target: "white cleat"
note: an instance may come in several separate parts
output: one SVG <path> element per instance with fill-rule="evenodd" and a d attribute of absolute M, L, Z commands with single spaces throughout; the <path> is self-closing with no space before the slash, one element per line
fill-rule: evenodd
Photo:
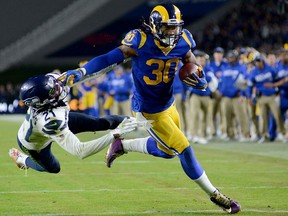
<path fill-rule="evenodd" d="M 28 156 L 25 154 L 21 152 L 17 149 L 15 148 L 13 148 L 9 150 L 9 155 L 16 164 L 18 168 L 19 167 L 22 170 L 26 170 L 30 167 L 26 166 L 25 161 Z"/>

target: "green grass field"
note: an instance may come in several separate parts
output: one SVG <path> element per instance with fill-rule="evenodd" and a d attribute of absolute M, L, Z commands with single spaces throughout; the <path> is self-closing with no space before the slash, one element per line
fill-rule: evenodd
<path fill-rule="evenodd" d="M 116 160 L 114 166 L 110 169 L 106 168 L 104 161 L 105 151 L 86 159 L 82 160 L 70 155 L 55 144 L 52 148 L 54 153 L 61 163 L 61 174 L 54 174 L 42 173 L 29 169 L 26 177 L 24 171 L 20 171 L 11 160 L 8 155 L 8 148 L 17 147 L 16 140 L 17 129 L 20 125 L 20 121 L 10 121 L 1 119 L 0 124 L 1 131 L 0 136 L 1 145 L 0 154 L 0 215 L 148 215 L 227 215 L 211 202 L 201 189 L 186 177 L 177 158 L 166 160 L 136 153 L 130 153 Z M 243 210 L 238 215 L 288 215 L 288 144 L 283 144 L 278 142 L 265 144 L 226 142 L 228 143 L 214 142 L 204 145 L 192 145 L 200 162 L 213 183 L 224 193 L 240 202 Z M 101 134 L 86 133 L 79 136 L 81 140 L 87 140 L 96 137 Z"/>

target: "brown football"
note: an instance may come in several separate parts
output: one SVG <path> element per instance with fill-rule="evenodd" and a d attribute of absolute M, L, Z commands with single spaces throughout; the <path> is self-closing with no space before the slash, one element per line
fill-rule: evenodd
<path fill-rule="evenodd" d="M 187 63 L 185 64 L 180 68 L 179 75 L 181 81 L 185 80 L 186 77 L 191 76 L 192 73 L 194 73 L 200 78 L 202 77 L 202 73 L 197 70 L 198 68 L 199 67 L 195 64 L 191 63 Z M 195 79 L 192 77 L 191 77 L 191 78 Z"/>

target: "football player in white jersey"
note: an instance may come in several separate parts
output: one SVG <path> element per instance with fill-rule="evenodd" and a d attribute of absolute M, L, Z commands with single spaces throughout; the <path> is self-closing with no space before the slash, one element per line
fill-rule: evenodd
<path fill-rule="evenodd" d="M 137 128 L 137 123 L 133 117 L 117 116 L 109 116 L 102 118 L 96 118 L 80 113 L 70 111 L 67 101 L 67 97 L 69 90 L 69 86 L 66 79 L 61 79 L 62 76 L 50 73 L 51 74 L 41 75 L 29 78 L 22 86 L 20 92 L 20 98 L 29 108 L 27 112 L 26 117 L 18 132 L 17 140 L 19 146 L 24 153 L 15 148 L 9 149 L 9 155 L 16 163 L 19 168 L 24 169 L 31 168 L 38 171 L 53 173 L 57 173 L 61 170 L 59 162 L 51 152 L 51 144 L 54 142 L 71 154 L 83 159 L 100 151 L 113 142 L 115 138 L 132 131 Z M 91 131 L 109 130 L 112 129 L 109 133 L 97 139 L 86 142 L 81 142 L 75 134 L 80 132 Z"/>

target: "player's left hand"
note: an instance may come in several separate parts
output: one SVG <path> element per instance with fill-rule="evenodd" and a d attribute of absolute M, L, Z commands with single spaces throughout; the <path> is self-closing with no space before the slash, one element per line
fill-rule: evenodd
<path fill-rule="evenodd" d="M 59 80 L 65 85 L 70 86 L 77 82 L 81 80 L 81 79 L 85 74 L 85 70 L 84 70 L 81 68 L 73 70 L 69 70 L 63 73 L 58 79 Z"/>
<path fill-rule="evenodd" d="M 153 124 L 154 120 L 147 120 L 143 115 L 141 112 L 137 112 L 136 114 L 136 118 L 137 124 L 139 127 L 142 127 L 146 129 L 146 130 L 150 130 L 148 129 L 152 128 L 152 122 Z"/>
<path fill-rule="evenodd" d="M 116 137 L 120 137 L 120 136 L 133 131 L 136 129 L 138 124 L 137 123 L 135 118 L 133 117 L 128 117 L 126 118 L 119 124 L 117 128 L 112 131 L 113 136 L 116 138 Z"/>
<path fill-rule="evenodd" d="M 202 68 L 203 67 L 198 66 L 199 74 L 203 75 L 201 77 L 201 78 L 194 73 L 191 74 L 191 77 L 187 76 L 184 81 L 184 82 L 190 86 L 191 86 L 196 89 L 205 90 L 207 87 L 207 82 L 205 78 L 206 76 L 205 77 L 205 73 Z"/>

